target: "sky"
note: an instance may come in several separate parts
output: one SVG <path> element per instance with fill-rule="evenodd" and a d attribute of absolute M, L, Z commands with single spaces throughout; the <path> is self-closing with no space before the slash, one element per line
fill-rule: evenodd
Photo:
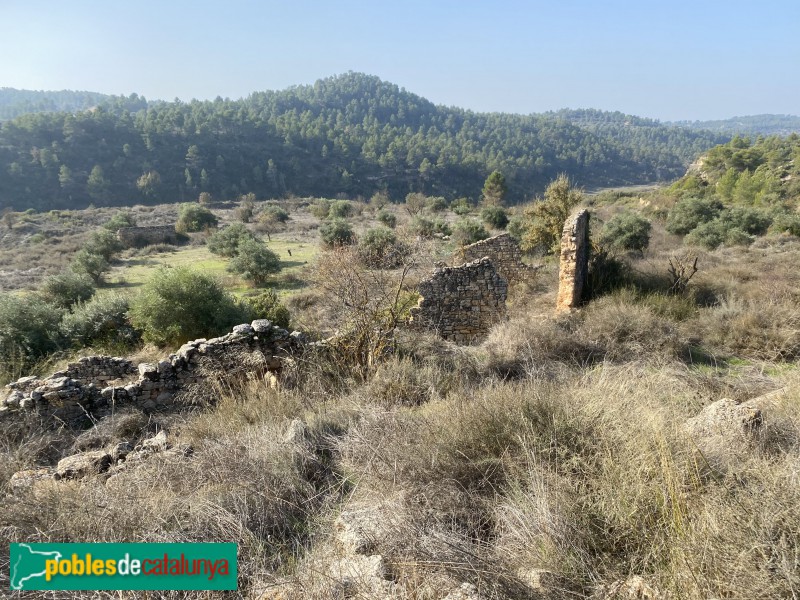
<path fill-rule="evenodd" d="M 693 0 L 559 0 L 543 1 L 363 0 L 310 1 L 238 0 L 140 0 L 124 2 L 116 0 L 0 0 L 0 87 L 54 90 L 71 89 L 128 95 L 135 92 L 150 99 L 181 100 L 243 97 L 254 91 L 276 90 L 351 71 L 373 74 L 437 103 L 475 110 L 529 113 L 570 108 L 613 110 L 663 120 L 704 120 L 765 113 L 800 115 L 800 3 L 796 0 Z"/>

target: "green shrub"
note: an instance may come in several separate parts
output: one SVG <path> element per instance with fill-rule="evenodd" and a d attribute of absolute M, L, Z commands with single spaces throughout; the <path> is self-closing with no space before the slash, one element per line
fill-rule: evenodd
<path fill-rule="evenodd" d="M 320 228 L 320 233 L 322 241 L 325 246 L 330 247 L 349 245 L 355 243 L 355 235 L 349 223 L 343 219 L 333 219 L 324 223 Z"/>
<path fill-rule="evenodd" d="M 688 233 L 684 239 L 684 243 L 688 245 L 700 246 L 709 249 L 714 249 L 724 243 L 727 235 L 727 230 L 723 222 L 716 218 L 715 220 L 702 223 Z"/>
<path fill-rule="evenodd" d="M 101 229 L 92 233 L 82 248 L 91 254 L 102 256 L 106 261 L 110 261 L 116 253 L 122 250 L 122 245 L 114 233 L 106 229 Z"/>
<path fill-rule="evenodd" d="M 328 218 L 335 219 L 337 218 L 344 219 L 352 215 L 353 211 L 353 207 L 352 203 L 346 200 L 337 200 L 331 204 L 328 213 Z"/>
<path fill-rule="evenodd" d="M 126 296 L 118 295 L 104 295 L 95 297 L 87 302 L 81 302 L 75 305 L 70 312 L 64 315 L 60 327 L 63 336 L 75 347 L 103 347 L 112 348 L 116 351 L 133 346 L 140 336 L 128 319 L 129 301 Z"/>
<path fill-rule="evenodd" d="M 512 237 L 518 241 L 521 240 L 525 232 L 525 218 L 519 215 L 515 215 L 510 218 L 507 227 L 507 231 Z"/>
<path fill-rule="evenodd" d="M 318 199 L 311 205 L 310 210 L 313 216 L 317 217 L 319 219 L 324 219 L 328 217 L 331 205 L 331 201 L 326 199 Z"/>
<path fill-rule="evenodd" d="M 270 274 L 277 273 L 280 269 L 280 258 L 257 239 L 249 238 L 239 243 L 236 254 L 229 262 L 227 270 L 253 282 L 257 285 L 261 285 L 267 281 Z"/>
<path fill-rule="evenodd" d="M 450 210 L 454 213 L 459 216 L 464 216 L 468 214 L 473 210 L 473 206 L 468 199 L 463 197 L 455 200 L 450 204 Z"/>
<path fill-rule="evenodd" d="M 380 210 L 377 214 L 377 218 L 379 222 L 386 226 L 390 228 L 395 228 L 397 224 L 397 219 L 396 215 L 388 211 Z"/>
<path fill-rule="evenodd" d="M 267 205 L 261 212 L 258 220 L 271 222 L 284 223 L 289 220 L 289 213 L 281 207 L 273 205 Z"/>
<path fill-rule="evenodd" d="M 651 222 L 634 212 L 627 211 L 614 216 L 605 223 L 600 235 L 600 242 L 602 246 L 620 250 L 643 251 L 649 246 L 651 226 Z"/>
<path fill-rule="evenodd" d="M 44 280 L 41 289 L 42 296 L 51 304 L 66 309 L 79 302 L 84 302 L 90 299 L 95 293 L 95 286 L 91 277 L 85 274 L 79 274 L 72 271 L 67 271 L 51 276 Z"/>
<path fill-rule="evenodd" d="M 454 224 L 452 231 L 452 238 L 458 245 L 468 245 L 484 239 L 488 238 L 489 234 L 480 222 L 474 219 L 466 218 L 462 218 Z"/>
<path fill-rule="evenodd" d="M 283 328 L 288 329 L 290 324 L 290 312 L 286 306 L 281 303 L 275 291 L 267 289 L 255 296 L 245 298 L 245 300 L 251 312 L 251 316 L 256 319 L 268 319 L 275 325 Z"/>
<path fill-rule="evenodd" d="M 135 227 L 137 223 L 135 215 L 127 211 L 119 211 L 102 226 L 106 229 L 115 232 L 120 228 Z"/>
<path fill-rule="evenodd" d="M 244 241 L 254 239 L 252 234 L 242 223 L 236 223 L 216 232 L 209 237 L 207 244 L 208 250 L 213 253 L 223 257 L 232 257 L 237 255 L 239 246 Z"/>
<path fill-rule="evenodd" d="M 531 252 L 540 251 L 546 253 L 557 253 L 560 248 L 561 237 L 565 221 L 573 210 L 577 206 L 583 201 L 583 194 L 581 190 L 576 188 L 565 174 L 561 174 L 547 186 L 542 199 L 538 199 L 525 209 L 523 231 L 520 241 L 521 249 L 525 252 Z"/>
<path fill-rule="evenodd" d="M 431 219 L 417 214 L 413 219 L 410 226 L 411 231 L 416 235 L 423 238 L 430 238 L 439 235 L 447 236 L 451 235 L 451 229 L 447 223 L 442 219 Z"/>
<path fill-rule="evenodd" d="M 500 206 L 486 206 L 481 211 L 481 218 L 486 224 L 495 229 L 503 229 L 509 224 L 509 218 L 505 210 Z"/>
<path fill-rule="evenodd" d="M 716 199 L 709 199 L 690 197 L 679 200 L 669 212 L 666 225 L 666 229 L 670 232 L 675 234 L 684 235 L 689 233 L 700 225 L 711 221 L 717 217 L 723 210 L 722 204 Z"/>
<path fill-rule="evenodd" d="M 218 335 L 227 331 L 234 325 L 246 321 L 249 316 L 246 309 L 237 302 L 214 278 L 184 267 L 161 267 L 151 276 L 131 303 L 130 319 L 134 327 L 142 331 L 144 340 L 160 345 L 178 345 L 192 339 Z"/>
<path fill-rule="evenodd" d="M 74 273 L 87 275 L 96 283 L 100 282 L 104 273 L 110 269 L 108 261 L 102 256 L 97 254 L 93 254 L 84 248 L 78 251 L 70 264 L 70 268 Z"/>
<path fill-rule="evenodd" d="M 445 198 L 441 197 L 429 197 L 427 200 L 427 207 L 429 211 L 434 212 L 439 212 L 444 211 L 447 207 L 447 202 Z"/>
<path fill-rule="evenodd" d="M 773 221 L 773 217 L 764 210 L 752 207 L 740 206 L 734 206 L 722 212 L 719 217 L 726 229 L 738 229 L 750 235 L 762 235 L 766 233 Z"/>
<path fill-rule="evenodd" d="M 782 213 L 775 215 L 771 228 L 772 231 L 776 233 L 787 233 L 800 238 L 800 215 L 793 213 Z"/>
<path fill-rule="evenodd" d="M 37 360 L 58 349 L 62 342 L 59 333 L 59 323 L 63 313 L 62 309 L 46 302 L 43 298 L 33 294 L 22 296 L 9 293 L 0 294 L 0 377 L 7 380 L 22 376 Z"/>
<path fill-rule="evenodd" d="M 724 242 L 726 246 L 747 246 L 753 243 L 755 237 L 744 230 L 736 227 L 726 230 L 725 242 Z"/>
<path fill-rule="evenodd" d="M 394 231 L 385 227 L 376 227 L 366 231 L 359 241 L 358 246 L 358 252 L 362 262 L 368 266 L 379 268 L 391 268 L 400 265 L 408 252 L 408 248 L 403 243 L 399 242 Z"/>
<path fill-rule="evenodd" d="M 191 203 L 185 203 L 180 206 L 176 227 L 176 231 L 180 233 L 200 232 L 210 228 L 216 227 L 218 223 L 217 217 L 209 210 L 197 204 Z"/>

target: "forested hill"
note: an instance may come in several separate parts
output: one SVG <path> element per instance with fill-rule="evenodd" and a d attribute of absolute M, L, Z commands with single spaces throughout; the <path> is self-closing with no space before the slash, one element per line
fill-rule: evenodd
<path fill-rule="evenodd" d="M 72 112 L 86 110 L 110 99 L 107 95 L 93 92 L 64 90 L 60 91 L 44 91 L 22 90 L 5 87 L 1 87 L 0 92 L 0 121 L 12 119 L 24 114 L 46 112 L 57 112 L 61 111 Z"/>
<path fill-rule="evenodd" d="M 765 136 L 776 135 L 785 136 L 795 133 L 800 133 L 800 117 L 791 115 L 764 114 L 751 116 L 735 117 L 724 120 L 698 121 L 683 121 L 675 122 L 674 125 L 699 130 L 708 130 L 724 134 L 732 135 L 741 134 L 755 137 L 761 135 Z"/>
<path fill-rule="evenodd" d="M 440 106 L 372 76 L 350 73 L 277 92 L 261 92 L 240 100 L 144 103 L 144 99 L 115 97 L 88 112 L 27 114 L 2 124 L 0 131 L 0 204 L 19 210 L 82 207 L 92 202 L 101 205 L 195 200 L 203 190 L 222 200 L 252 191 L 259 197 L 275 197 L 287 194 L 367 196 L 383 188 L 398 200 L 411 190 L 450 197 L 477 197 L 487 175 L 495 169 L 505 173 L 511 202 L 529 199 L 560 172 L 568 172 L 579 185 L 619 185 L 677 178 L 698 154 L 729 139 L 726 135 L 662 125 L 654 121 L 600 111 L 568 111 L 538 115 L 490 114 Z"/>

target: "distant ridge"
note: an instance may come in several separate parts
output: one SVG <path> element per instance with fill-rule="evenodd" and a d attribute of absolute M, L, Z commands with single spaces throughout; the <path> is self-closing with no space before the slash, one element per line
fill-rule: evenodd
<path fill-rule="evenodd" d="M 752 136 L 765 135 L 763 136 L 776 135 L 785 136 L 795 133 L 800 133 L 800 117 L 792 115 L 761 114 L 761 115 L 734 117 L 722 120 L 694 121 L 678 121 L 671 124 L 696 130 L 706 130 L 733 135 L 739 134 Z"/>

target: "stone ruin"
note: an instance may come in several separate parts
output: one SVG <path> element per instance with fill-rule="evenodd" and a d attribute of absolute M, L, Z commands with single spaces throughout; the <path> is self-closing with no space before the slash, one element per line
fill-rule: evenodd
<path fill-rule="evenodd" d="M 499 274 L 510 284 L 525 280 L 535 273 L 540 268 L 527 265 L 522 262 L 522 253 L 518 244 L 509 233 L 504 233 L 463 247 L 454 254 L 461 263 L 467 263 L 485 257 L 489 258 Z"/>
<path fill-rule="evenodd" d="M 167 407 L 182 394 L 190 402 L 207 395 L 210 382 L 221 375 L 227 380 L 235 376 L 249 377 L 260 375 L 266 377 L 272 386 L 277 384 L 277 377 L 292 356 L 302 351 L 306 343 L 305 336 L 298 332 L 289 333 L 265 320 L 257 320 L 249 324 L 237 325 L 230 334 L 211 339 L 199 339 L 185 344 L 176 352 L 156 364 L 142 363 L 135 367 L 129 360 L 115 357 L 86 357 L 43 380 L 35 376 L 24 377 L 6 386 L 11 392 L 0 403 L 0 418 L 18 416 L 33 412 L 54 417 L 68 423 L 89 416 L 101 416 L 110 413 L 115 406 L 134 405 L 147 411 Z"/>
<path fill-rule="evenodd" d="M 559 286 L 556 305 L 556 313 L 567 312 L 578 307 L 581 302 L 583 291 L 588 275 L 589 245 L 589 212 L 584 209 L 570 216 L 565 223 L 562 235 L 559 277 Z"/>
<path fill-rule="evenodd" d="M 123 245 L 126 248 L 142 247 L 147 245 L 162 244 L 177 244 L 179 241 L 179 236 L 175 230 L 175 224 L 171 225 L 142 227 L 131 227 L 121 228 L 117 230 L 117 238 Z"/>
<path fill-rule="evenodd" d="M 491 327 L 505 317 L 508 283 L 499 275 L 490 258 L 483 258 L 455 267 L 444 267 L 436 269 L 432 277 L 420 283 L 419 291 L 422 296 L 417 307 L 411 309 L 411 324 L 414 328 L 435 330 L 442 338 L 461 344 L 469 344 L 484 338 Z"/>

